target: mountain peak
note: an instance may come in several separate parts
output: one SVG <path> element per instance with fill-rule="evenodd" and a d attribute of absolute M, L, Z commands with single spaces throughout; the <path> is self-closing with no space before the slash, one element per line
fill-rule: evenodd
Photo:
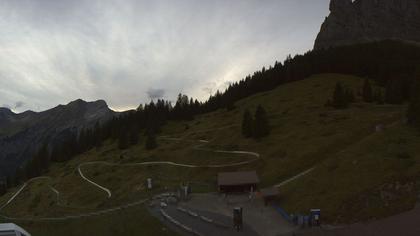
<path fill-rule="evenodd" d="M 87 105 L 91 104 L 96 105 L 107 106 L 107 104 L 104 99 L 103 101 L 102 99 L 94 101 L 88 102 L 82 99 L 77 99 L 75 100 L 70 102 L 66 105 Z"/>
<path fill-rule="evenodd" d="M 336 11 L 344 10 L 352 5 L 352 0 L 331 0 L 330 5 L 330 10 L 331 12 Z"/>
<path fill-rule="evenodd" d="M 100 99 L 100 100 L 93 101 L 92 103 L 95 104 L 103 106 L 107 106 L 108 108 L 108 106 L 105 100 Z"/>
<path fill-rule="evenodd" d="M 65 106 L 71 106 L 75 105 L 73 106 L 78 106 L 87 104 L 87 102 L 81 99 L 77 99 L 75 100 L 70 102 Z"/>
<path fill-rule="evenodd" d="M 15 114 L 10 108 L 4 107 L 0 107 L 0 114 L 4 114 L 11 115 Z"/>
<path fill-rule="evenodd" d="M 367 0 L 359 0 L 355 1 L 349 0 L 331 0 L 330 5 L 330 13 L 322 25 L 315 42 L 314 49 L 320 49 L 340 46 L 386 40 L 390 39 L 396 40 L 420 42 L 420 28 L 417 26 L 420 21 L 420 1 L 416 0 L 397 0 L 389 1 Z"/>

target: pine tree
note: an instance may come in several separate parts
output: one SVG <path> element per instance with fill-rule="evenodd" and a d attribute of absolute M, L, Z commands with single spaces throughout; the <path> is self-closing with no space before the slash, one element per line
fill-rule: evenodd
<path fill-rule="evenodd" d="M 377 89 L 374 94 L 374 100 L 377 104 L 382 105 L 385 103 L 384 100 L 384 99 L 381 89 Z"/>
<path fill-rule="evenodd" d="M 345 94 L 347 106 L 348 106 L 348 103 L 353 103 L 355 100 L 355 98 L 353 90 L 349 88 L 348 87 L 345 91 Z"/>
<path fill-rule="evenodd" d="M 362 93 L 363 101 L 369 103 L 373 102 L 373 94 L 372 87 L 370 83 L 369 79 L 366 78 L 363 87 L 363 91 Z"/>
<path fill-rule="evenodd" d="M 7 193 L 7 185 L 4 179 L 5 178 L 0 178 L 0 196 L 1 196 Z"/>
<path fill-rule="evenodd" d="M 247 108 L 244 112 L 243 116 L 242 125 L 242 133 L 244 137 L 249 138 L 253 136 L 253 127 L 254 121 L 251 114 Z"/>
<path fill-rule="evenodd" d="M 138 131 L 136 128 L 133 128 L 132 130 L 131 128 L 129 140 L 130 141 L 130 145 L 134 145 L 138 144 L 139 140 L 139 136 Z"/>
<path fill-rule="evenodd" d="M 392 82 L 393 81 L 389 80 L 386 85 L 385 96 L 385 102 L 388 104 L 393 104 L 393 89 Z"/>
<path fill-rule="evenodd" d="M 265 110 L 261 105 L 258 105 L 258 106 L 255 113 L 254 134 L 253 136 L 256 138 L 260 138 L 266 136 L 270 133 L 269 124 L 266 111 Z"/>
<path fill-rule="evenodd" d="M 50 154 L 49 156 L 48 146 L 46 142 L 40 149 L 36 156 L 34 157 L 39 159 L 41 172 L 44 173 L 48 171 L 49 170 L 50 162 Z"/>
<path fill-rule="evenodd" d="M 124 130 L 123 129 L 120 133 L 118 141 L 118 148 L 122 150 L 125 149 L 127 149 L 129 146 L 128 133 Z"/>
<path fill-rule="evenodd" d="M 17 185 L 18 185 L 24 182 L 24 181 L 27 177 L 25 172 L 25 169 L 21 166 L 19 167 L 18 167 L 15 173 L 14 184 Z"/>
<path fill-rule="evenodd" d="M 151 150 L 156 148 L 157 146 L 156 138 L 153 132 L 147 132 L 147 136 L 145 144 L 145 148 L 148 150 Z"/>
<path fill-rule="evenodd" d="M 228 99 L 226 102 L 226 109 L 229 111 L 231 111 L 235 109 L 234 101 L 232 99 Z"/>
<path fill-rule="evenodd" d="M 339 81 L 338 83 L 337 81 L 333 96 L 332 105 L 334 107 L 338 109 L 340 109 L 347 108 L 348 106 L 347 96 L 345 90 Z"/>
<path fill-rule="evenodd" d="M 414 83 L 412 90 L 410 100 L 410 104 L 407 113 L 407 119 L 409 123 L 410 124 L 420 129 L 420 82 L 420 78 L 418 78 Z"/>
<path fill-rule="evenodd" d="M 401 82 L 398 80 L 389 80 L 386 87 L 385 102 L 389 104 L 402 104 L 404 100 L 403 89 Z"/>
<path fill-rule="evenodd" d="M 97 121 L 93 129 L 93 141 L 95 146 L 97 147 L 101 147 L 102 145 L 103 139 L 102 128 L 98 121 Z"/>

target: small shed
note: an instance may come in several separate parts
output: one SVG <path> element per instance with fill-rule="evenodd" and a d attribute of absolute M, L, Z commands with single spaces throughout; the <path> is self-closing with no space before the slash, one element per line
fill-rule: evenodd
<path fill-rule="evenodd" d="M 274 187 L 268 187 L 270 188 L 265 188 L 260 190 L 262 196 L 264 200 L 265 205 L 267 205 L 269 201 L 271 201 L 278 197 L 279 196 L 279 192 L 278 188 Z"/>
<path fill-rule="evenodd" d="M 258 185 L 260 181 L 257 175 L 256 171 L 244 171 L 240 172 L 226 172 L 218 173 L 218 179 L 217 177 L 219 191 L 224 193 L 231 192 L 245 192 L 256 191 Z"/>

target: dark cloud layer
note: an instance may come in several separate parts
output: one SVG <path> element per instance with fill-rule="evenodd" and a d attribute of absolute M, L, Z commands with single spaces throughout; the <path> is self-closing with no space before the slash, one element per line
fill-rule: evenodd
<path fill-rule="evenodd" d="M 180 91 L 203 100 L 212 92 L 225 87 L 228 82 L 237 80 L 254 71 L 275 61 L 284 59 L 287 54 L 301 53 L 311 48 L 322 21 L 328 12 L 328 0 L 217 0 L 213 1 L 199 0 L 165 0 L 149 1 L 131 0 L 121 1 L 85 0 L 60 1 L 54 0 L 5 0 L 0 3 L 0 104 L 9 104 L 16 112 L 28 109 L 41 110 L 79 98 L 88 100 L 105 99 L 114 109 L 126 109 L 136 107 L 141 102 L 145 102 L 152 98 L 164 97 L 173 100 Z"/>

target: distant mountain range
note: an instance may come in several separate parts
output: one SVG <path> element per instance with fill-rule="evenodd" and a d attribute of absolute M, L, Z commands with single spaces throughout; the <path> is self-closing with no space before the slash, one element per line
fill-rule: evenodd
<path fill-rule="evenodd" d="M 108 107 L 105 101 L 101 100 L 93 102 L 87 102 L 79 99 L 64 105 L 60 105 L 54 108 L 41 112 L 28 111 L 17 114 L 6 108 L 0 108 L 0 176 L 11 174 L 14 170 L 31 157 L 40 145 L 48 140 L 55 142 L 70 132 L 76 132 L 84 127 L 91 127 L 97 122 L 104 122 L 119 114 Z"/>

